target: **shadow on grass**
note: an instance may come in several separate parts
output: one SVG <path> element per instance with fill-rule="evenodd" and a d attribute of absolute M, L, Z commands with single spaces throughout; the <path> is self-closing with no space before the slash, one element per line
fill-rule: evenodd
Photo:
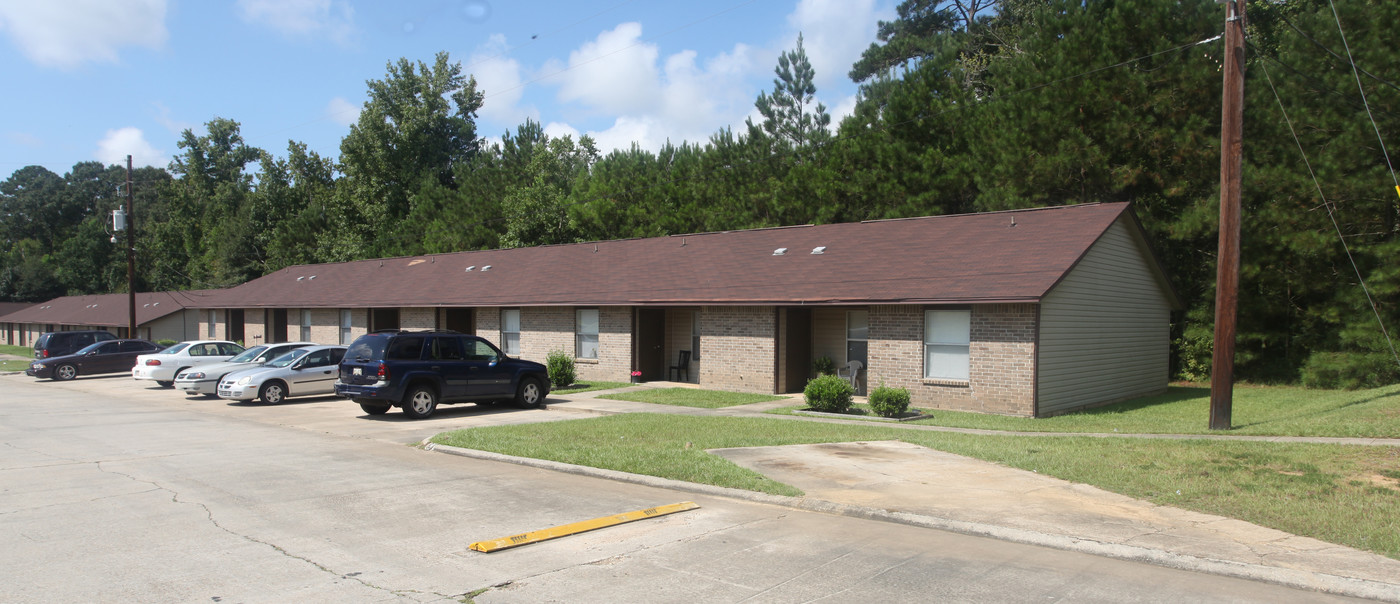
<path fill-rule="evenodd" d="M 1180 402 L 1209 396 L 1211 390 L 1207 387 L 1181 386 L 1170 386 L 1167 393 L 1155 396 L 1140 398 L 1099 407 L 1081 410 L 1065 414 L 1059 417 L 1106 415 L 1127 413 L 1149 407 L 1160 405 Z"/>

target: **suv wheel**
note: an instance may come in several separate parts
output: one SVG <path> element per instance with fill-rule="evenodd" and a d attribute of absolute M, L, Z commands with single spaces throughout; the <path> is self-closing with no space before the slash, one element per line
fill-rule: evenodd
<path fill-rule="evenodd" d="M 536 408 L 543 402 L 544 396 L 539 380 L 535 378 L 526 378 L 521 381 L 515 400 L 516 405 L 521 408 Z"/>
<path fill-rule="evenodd" d="M 414 386 L 406 395 L 402 405 L 403 413 L 413 419 L 421 419 L 429 417 L 434 412 L 437 405 L 437 393 L 429 386 Z"/>
<path fill-rule="evenodd" d="M 391 406 L 387 404 L 380 404 L 367 402 L 363 402 L 358 404 L 364 412 L 369 415 L 382 415 L 387 413 L 391 408 Z"/>

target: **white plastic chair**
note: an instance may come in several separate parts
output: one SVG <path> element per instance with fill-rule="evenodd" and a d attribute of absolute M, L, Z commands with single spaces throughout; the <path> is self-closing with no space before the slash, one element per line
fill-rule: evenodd
<path fill-rule="evenodd" d="M 850 382 L 853 390 L 858 390 L 857 379 L 860 372 L 863 367 L 863 363 L 859 361 L 849 361 L 844 368 L 837 368 L 837 376 Z"/>

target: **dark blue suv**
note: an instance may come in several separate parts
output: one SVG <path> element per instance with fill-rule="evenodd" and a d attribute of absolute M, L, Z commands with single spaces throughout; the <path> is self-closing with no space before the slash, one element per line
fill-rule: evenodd
<path fill-rule="evenodd" d="M 339 376 L 334 386 L 336 395 L 355 400 L 367 414 L 379 415 L 396 406 L 402 408 L 405 415 L 417 419 L 429 417 L 439 404 L 512 400 L 521 408 L 534 408 L 542 403 L 549 391 L 548 371 L 543 364 L 509 357 L 483 338 L 451 331 L 396 331 L 373 332 L 356 339 L 348 348 L 339 366 Z"/>

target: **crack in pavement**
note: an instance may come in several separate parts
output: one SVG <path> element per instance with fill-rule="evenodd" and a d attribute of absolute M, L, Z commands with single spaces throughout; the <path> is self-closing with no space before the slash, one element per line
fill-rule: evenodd
<path fill-rule="evenodd" d="M 295 554 L 276 544 L 248 535 L 243 534 L 223 526 L 214 516 L 211 509 L 202 502 L 181 500 L 179 492 L 153 481 L 140 478 L 128 474 L 105 468 L 101 465 L 107 461 L 97 461 L 93 462 L 101 472 L 124 477 L 134 482 L 148 484 L 155 488 L 149 491 L 163 491 L 171 494 L 171 502 L 180 504 L 195 506 L 203 510 L 206 518 L 212 526 L 235 537 L 267 547 L 287 558 L 300 561 L 330 575 L 356 582 L 366 587 L 397 596 L 405 596 L 411 594 L 422 594 L 431 595 L 446 599 L 452 596 L 435 592 L 404 589 L 393 589 L 375 584 L 359 577 L 360 572 L 348 573 L 339 573 L 320 563 L 303 556 Z"/>

